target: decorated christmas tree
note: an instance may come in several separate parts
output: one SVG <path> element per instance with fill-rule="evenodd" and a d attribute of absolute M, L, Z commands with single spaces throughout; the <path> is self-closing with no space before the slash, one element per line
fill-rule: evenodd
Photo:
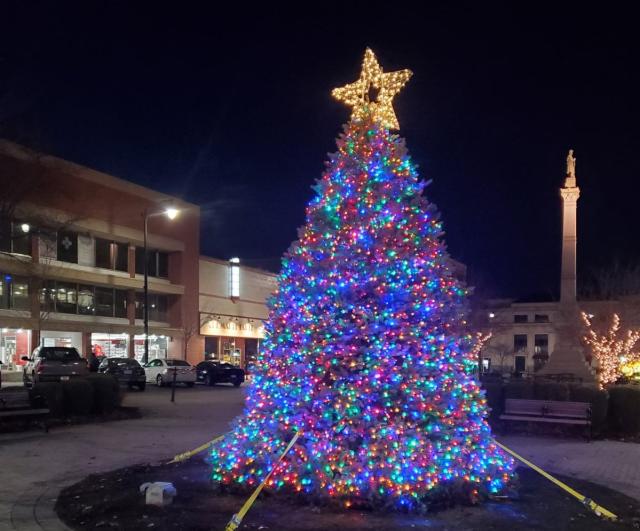
<path fill-rule="evenodd" d="M 277 290 L 269 304 L 270 311 L 262 351 L 253 369 L 254 375 L 243 415 L 236 419 L 228 435 L 212 449 L 213 481 L 236 488 L 253 488 L 262 481 L 297 431 L 299 438 L 266 484 L 270 490 L 296 493 L 314 500 L 335 500 L 344 505 L 392 506 L 419 510 L 444 493 L 474 498 L 501 491 L 510 480 L 513 464 L 492 442 L 484 394 L 474 378 L 474 337 L 467 331 L 464 320 L 466 289 L 452 274 L 437 210 L 423 195 L 425 183 L 420 181 L 402 140 L 388 131 L 399 127 L 390 103 L 412 74 L 407 70 L 383 73 L 372 51 L 367 50 L 359 81 L 333 91 L 335 97 L 353 106 L 352 116 L 315 188 L 317 195 L 307 207 L 306 224 L 284 257 Z"/>

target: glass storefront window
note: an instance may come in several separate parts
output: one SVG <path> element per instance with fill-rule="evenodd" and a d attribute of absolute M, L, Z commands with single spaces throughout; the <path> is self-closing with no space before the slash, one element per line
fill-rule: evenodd
<path fill-rule="evenodd" d="M 129 338 L 128 334 L 110 334 L 92 333 L 91 338 L 92 351 L 95 357 L 115 357 L 128 358 Z"/>
<path fill-rule="evenodd" d="M 82 347 L 82 333 L 78 332 L 67 332 L 45 331 L 41 331 L 41 346 L 54 347 L 75 347 L 78 351 L 83 354 L 84 350 Z"/>
<path fill-rule="evenodd" d="M 169 338 L 166 336 L 149 335 L 149 355 L 148 360 L 159 358 L 166 359 L 168 354 L 168 342 Z M 134 338 L 134 342 L 135 358 L 140 362 L 142 362 L 144 355 L 144 335 L 136 335 Z"/>
<path fill-rule="evenodd" d="M 2 371 L 21 370 L 25 362 L 21 360 L 21 356 L 29 356 L 31 352 L 31 333 L 29 330 L 4 328 L 0 330 L 0 360 L 3 364 Z"/>
<path fill-rule="evenodd" d="M 235 341 L 232 339 L 223 338 L 222 343 L 222 352 L 220 358 L 221 361 L 233 364 L 234 365 L 240 366 L 241 364 L 242 353 L 241 349 L 237 347 Z"/>

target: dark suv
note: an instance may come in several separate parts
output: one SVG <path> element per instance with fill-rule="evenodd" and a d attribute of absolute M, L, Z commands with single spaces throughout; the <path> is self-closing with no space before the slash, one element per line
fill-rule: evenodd
<path fill-rule="evenodd" d="M 43 346 L 35 348 L 30 358 L 22 356 L 22 360 L 27 362 L 23 369 L 23 379 L 24 385 L 28 387 L 39 382 L 53 382 L 64 381 L 74 378 L 85 377 L 89 374 L 87 362 L 84 358 L 82 358 L 76 349 L 72 347 L 46 347 Z"/>
<path fill-rule="evenodd" d="M 245 372 L 240 368 L 228 363 L 222 363 L 215 360 L 206 360 L 201 362 L 196 366 L 197 376 L 197 381 L 203 383 L 209 387 L 217 383 L 231 383 L 237 388 L 245 381 Z"/>

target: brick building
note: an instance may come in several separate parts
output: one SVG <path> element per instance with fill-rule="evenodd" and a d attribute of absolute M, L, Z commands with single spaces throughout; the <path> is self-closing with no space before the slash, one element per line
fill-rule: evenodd
<path fill-rule="evenodd" d="M 202 359 L 203 339 L 199 334 L 198 296 L 199 292 L 199 207 L 176 198 L 70 162 L 37 153 L 8 141 L 0 141 L 0 185 L 4 192 L 0 201 L 0 357 L 4 371 L 21 370 L 21 356 L 27 356 L 36 345 L 74 346 L 87 358 L 92 352 L 100 355 L 142 357 L 144 346 L 143 323 L 143 229 L 145 212 L 155 214 L 148 218 L 149 318 L 150 358 L 172 356 L 196 362 Z M 161 214 L 169 206 L 179 209 L 179 215 L 172 221 Z M 184 338 L 189 337 L 187 353 Z"/>

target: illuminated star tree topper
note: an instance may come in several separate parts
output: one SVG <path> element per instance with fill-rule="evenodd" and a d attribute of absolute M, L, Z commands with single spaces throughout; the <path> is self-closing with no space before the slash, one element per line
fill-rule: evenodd
<path fill-rule="evenodd" d="M 352 107 L 351 121 L 360 121 L 368 115 L 372 115 L 372 120 L 389 129 L 399 129 L 399 124 L 393 108 L 393 99 L 412 76 L 412 72 L 407 69 L 384 73 L 374 53 L 371 49 L 367 47 L 359 79 L 342 87 L 336 88 L 332 91 L 333 97 Z M 370 94 L 373 89 L 378 91 L 375 101 L 371 100 Z"/>

